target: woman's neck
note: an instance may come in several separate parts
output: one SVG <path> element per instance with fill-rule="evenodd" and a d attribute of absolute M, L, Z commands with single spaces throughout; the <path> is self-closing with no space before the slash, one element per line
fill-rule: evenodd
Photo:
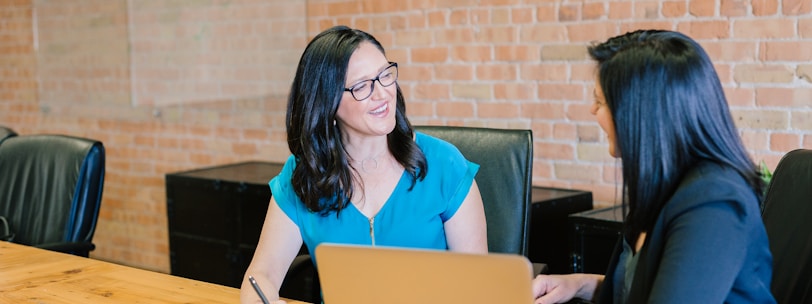
<path fill-rule="evenodd" d="M 345 142 L 345 149 L 347 153 L 349 162 L 355 167 L 361 169 L 376 169 L 381 166 L 383 162 L 392 159 L 391 155 L 388 148 L 388 142 L 385 136 L 362 139 L 347 139 Z"/>

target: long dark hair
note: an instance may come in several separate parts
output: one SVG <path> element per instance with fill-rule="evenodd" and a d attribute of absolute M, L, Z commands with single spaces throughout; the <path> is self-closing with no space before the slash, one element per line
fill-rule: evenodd
<path fill-rule="evenodd" d="M 297 162 L 292 178 L 293 189 L 309 210 L 326 215 L 334 211 L 338 212 L 347 206 L 353 193 L 353 175 L 341 137 L 341 131 L 335 124 L 336 115 L 344 90 L 348 63 L 351 56 L 362 42 L 370 42 L 385 54 L 383 47 L 374 37 L 363 31 L 342 26 L 335 26 L 320 33 L 311 40 L 301 56 L 288 99 L 286 121 L 288 145 Z M 389 150 L 411 176 L 412 186 L 419 180 L 424 178 L 428 168 L 425 157 L 413 139 L 413 129 L 406 116 L 405 103 L 400 87 L 397 85 L 396 108 L 396 125 L 394 131 L 387 135 Z"/>
<path fill-rule="evenodd" d="M 722 87 L 711 61 L 700 45 L 690 38 L 678 32 L 655 30 L 640 30 L 615 37 L 588 48 L 589 55 L 598 63 L 598 78 L 613 118 L 616 135 L 616 146 L 621 156 L 624 187 L 628 196 L 629 212 L 626 222 L 626 236 L 630 240 L 641 232 L 651 230 L 661 209 L 674 192 L 687 171 L 703 159 L 732 168 L 742 176 L 760 199 L 763 187 L 757 167 L 749 157 L 733 122 Z"/>

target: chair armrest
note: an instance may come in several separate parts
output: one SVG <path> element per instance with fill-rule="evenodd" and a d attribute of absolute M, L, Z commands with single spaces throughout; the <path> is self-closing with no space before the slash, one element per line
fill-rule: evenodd
<path fill-rule="evenodd" d="M 322 303 L 320 284 L 317 270 L 309 254 L 301 254 L 294 258 L 282 284 L 279 291 L 279 295 L 285 298 L 308 302 L 309 303 Z"/>
<path fill-rule="evenodd" d="M 533 274 L 534 278 L 537 275 L 544 274 L 548 274 L 549 272 L 549 268 L 547 264 L 545 263 L 532 263 L 533 269 Z"/>
<path fill-rule="evenodd" d="M 95 244 L 88 242 L 58 242 L 54 243 L 51 243 L 35 245 L 34 247 L 54 251 L 76 255 L 85 257 L 89 257 L 89 252 L 95 249 Z"/>

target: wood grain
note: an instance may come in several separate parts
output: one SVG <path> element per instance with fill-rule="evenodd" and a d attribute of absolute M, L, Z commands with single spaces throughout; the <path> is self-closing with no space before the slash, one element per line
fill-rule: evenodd
<path fill-rule="evenodd" d="M 36 303 L 40 304 L 107 303 L 239 303 L 239 289 L 101 261 L 0 241 L 0 303 Z M 307 304 L 299 301 L 288 301 L 289 304 Z"/>

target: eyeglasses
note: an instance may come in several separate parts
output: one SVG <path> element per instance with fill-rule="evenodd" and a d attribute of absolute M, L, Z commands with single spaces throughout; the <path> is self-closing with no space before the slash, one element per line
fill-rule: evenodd
<path fill-rule="evenodd" d="M 349 91 L 355 100 L 362 101 L 372 95 L 374 88 L 374 82 L 377 81 L 384 87 L 390 86 L 396 82 L 398 75 L 397 63 L 390 61 L 390 65 L 374 78 L 372 79 L 364 80 L 356 84 L 349 88 L 344 88 L 344 91 Z"/>

